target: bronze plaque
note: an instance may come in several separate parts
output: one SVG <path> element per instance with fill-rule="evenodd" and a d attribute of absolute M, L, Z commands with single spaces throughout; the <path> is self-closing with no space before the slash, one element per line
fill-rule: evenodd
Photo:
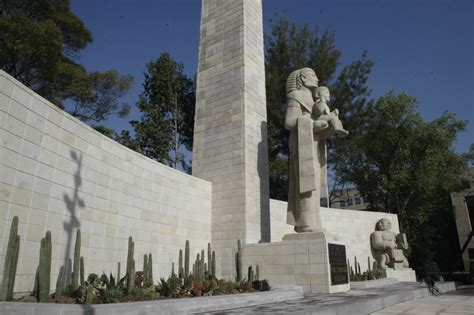
<path fill-rule="evenodd" d="M 348 275 L 346 253 L 344 245 L 334 244 L 328 243 L 329 260 L 331 276 L 331 284 L 334 285 L 340 284 L 344 284 L 348 283 Z"/>

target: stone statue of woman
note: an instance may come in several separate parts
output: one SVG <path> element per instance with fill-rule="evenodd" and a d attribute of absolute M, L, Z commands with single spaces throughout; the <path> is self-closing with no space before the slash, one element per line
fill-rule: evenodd
<path fill-rule="evenodd" d="M 327 188 L 327 164 L 326 139 L 330 136 L 334 135 L 327 120 L 318 118 L 322 113 L 315 108 L 315 102 L 319 101 L 318 92 L 318 79 L 314 71 L 308 67 L 292 72 L 288 77 L 286 86 L 287 100 L 287 108 L 284 125 L 286 129 L 290 130 L 289 145 L 289 185 L 288 202 L 287 223 L 293 225 L 296 232 L 311 232 L 322 231 L 320 215 L 320 202 L 321 190 Z"/>

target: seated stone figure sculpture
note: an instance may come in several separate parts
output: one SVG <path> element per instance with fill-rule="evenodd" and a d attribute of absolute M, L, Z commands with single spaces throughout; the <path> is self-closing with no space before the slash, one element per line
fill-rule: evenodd
<path fill-rule="evenodd" d="M 330 100 L 330 93 L 329 89 L 325 86 L 319 86 L 317 89 L 317 98 L 318 100 L 313 108 L 313 115 L 314 119 L 327 121 L 329 125 L 329 128 L 336 137 L 343 137 L 348 136 L 349 132 L 343 128 L 342 122 L 340 121 L 338 116 L 339 114 L 338 108 L 331 112 L 328 105 Z"/>
<path fill-rule="evenodd" d="M 407 249 L 408 245 L 404 234 L 397 234 L 391 231 L 391 222 L 387 219 L 380 219 L 376 224 L 376 230 L 370 235 L 372 253 L 377 263 L 377 268 L 385 269 L 389 267 L 397 270 L 409 267 L 408 261 L 403 253 L 403 249 Z"/>

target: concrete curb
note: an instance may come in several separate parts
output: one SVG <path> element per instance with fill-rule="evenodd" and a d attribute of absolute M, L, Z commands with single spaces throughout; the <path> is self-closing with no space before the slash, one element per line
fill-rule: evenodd
<path fill-rule="evenodd" d="M 288 285 L 284 286 L 274 286 L 271 291 L 263 292 L 237 294 L 206 297 L 175 299 L 141 302 L 110 304 L 88 305 L 67 304 L 8 302 L 0 302 L 0 314 L 5 315 L 86 315 L 93 315 L 98 314 L 102 315 L 133 314 L 186 314 L 200 312 L 209 312 L 279 302 L 299 299 L 303 298 L 303 289 L 301 286 Z"/>
<path fill-rule="evenodd" d="M 364 281 L 351 282 L 350 285 L 351 290 L 354 289 L 361 289 L 377 287 L 391 285 L 399 283 L 398 279 L 394 278 L 385 278 L 381 279 Z"/>

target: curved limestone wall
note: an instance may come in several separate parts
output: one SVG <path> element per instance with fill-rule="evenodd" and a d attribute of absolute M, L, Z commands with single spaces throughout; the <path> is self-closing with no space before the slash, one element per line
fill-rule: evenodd
<path fill-rule="evenodd" d="M 53 243 L 52 284 L 55 283 L 59 267 L 73 257 L 76 230 L 80 228 L 82 232 L 82 242 L 81 255 L 85 257 L 85 273 L 116 272 L 118 262 L 122 263 L 121 273 L 124 275 L 128 237 L 132 236 L 135 241 L 135 257 L 137 270 L 141 270 L 144 253 L 152 252 L 155 278 L 171 273 L 171 262 L 177 262 L 179 249 L 184 248 L 185 240 L 190 240 L 192 257 L 207 245 L 211 238 L 211 183 L 185 174 L 142 156 L 102 135 L 33 92 L 0 69 L 0 279 L 3 273 L 3 266 L 12 216 L 18 216 L 20 221 L 19 228 L 21 243 L 15 290 L 21 292 L 32 290 L 39 253 L 40 241 L 46 230 L 51 230 Z"/>

